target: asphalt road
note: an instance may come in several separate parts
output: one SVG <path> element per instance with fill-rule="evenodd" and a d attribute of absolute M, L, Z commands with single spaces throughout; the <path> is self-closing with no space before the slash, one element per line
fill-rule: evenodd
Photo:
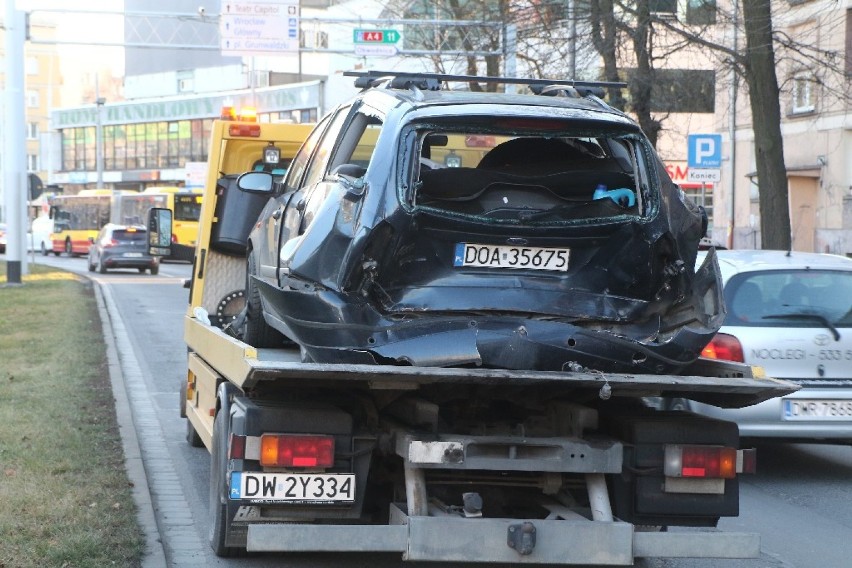
<path fill-rule="evenodd" d="M 179 385 L 184 381 L 186 349 L 182 339 L 182 321 L 188 295 L 181 282 L 189 276 L 190 265 L 165 263 L 158 276 L 141 275 L 134 271 L 114 271 L 104 275 L 86 273 L 85 260 L 51 256 L 35 260 L 86 274 L 101 284 L 118 335 L 127 338 L 116 343 L 124 367 L 135 366 L 139 370 L 124 373 L 129 396 L 165 558 L 169 567 L 219 566 L 238 567 L 329 567 L 440 566 L 435 564 L 402 563 L 397 554 L 301 554 L 293 555 L 261 554 L 242 559 L 221 559 L 214 556 L 207 545 L 209 456 L 205 449 L 191 448 L 185 441 L 185 420 L 178 416 Z M 726 561 L 685 559 L 643 561 L 638 565 L 652 567 L 700 568 L 722 566 L 734 568 L 805 567 L 823 568 L 852 566 L 852 447 L 802 444 L 759 444 L 758 449 L 758 473 L 741 481 L 740 517 L 721 521 L 720 529 L 761 533 L 761 555 L 759 559 Z"/>

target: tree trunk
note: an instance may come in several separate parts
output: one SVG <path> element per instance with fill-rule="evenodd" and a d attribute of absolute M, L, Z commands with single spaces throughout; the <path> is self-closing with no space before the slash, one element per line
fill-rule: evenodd
<path fill-rule="evenodd" d="M 791 227 L 788 200 L 788 183 L 784 158 L 778 83 L 776 74 L 772 32 L 771 0 L 742 0 L 747 53 L 746 58 L 747 72 L 745 76 L 749 88 L 750 106 L 752 110 L 756 165 L 758 180 L 760 208 L 761 249 L 791 250 Z"/>
<path fill-rule="evenodd" d="M 650 0 L 639 0 L 636 4 L 636 26 L 630 33 L 637 62 L 636 72 L 632 75 L 628 86 L 631 96 L 630 108 L 636 116 L 640 126 L 655 148 L 662 125 L 660 122 L 654 119 L 651 112 L 652 100 L 652 86 L 654 82 L 654 70 L 651 64 L 651 54 L 650 47 L 652 43 L 649 39 L 651 35 L 650 12 Z"/>
<path fill-rule="evenodd" d="M 593 44 L 603 60 L 605 80 L 611 82 L 620 82 L 618 70 L 616 49 L 617 33 L 616 21 L 613 0 L 591 0 L 590 4 L 591 14 L 591 31 Z M 625 101 L 620 89 L 609 89 L 609 104 L 621 110 L 625 109 Z"/>

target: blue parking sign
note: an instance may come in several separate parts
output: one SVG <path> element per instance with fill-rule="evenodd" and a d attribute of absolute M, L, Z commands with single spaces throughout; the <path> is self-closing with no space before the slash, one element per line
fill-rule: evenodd
<path fill-rule="evenodd" d="M 690 134 L 688 137 L 688 167 L 693 168 L 720 168 L 722 160 L 722 145 L 721 134 Z"/>

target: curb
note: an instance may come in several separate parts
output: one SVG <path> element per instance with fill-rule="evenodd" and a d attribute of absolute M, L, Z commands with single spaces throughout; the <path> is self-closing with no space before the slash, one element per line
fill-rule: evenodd
<path fill-rule="evenodd" d="M 137 507 L 137 519 L 145 535 L 146 549 L 142 559 L 142 568 L 165 568 L 167 564 L 162 539 L 160 535 L 138 438 L 131 410 L 130 402 L 125 385 L 125 380 L 116 345 L 115 335 L 116 331 L 112 326 L 113 319 L 104 297 L 102 286 L 97 281 L 93 281 L 98 311 L 102 325 L 111 385 L 115 402 L 116 415 L 125 458 L 125 464 L 128 477 L 133 486 L 132 494 Z"/>

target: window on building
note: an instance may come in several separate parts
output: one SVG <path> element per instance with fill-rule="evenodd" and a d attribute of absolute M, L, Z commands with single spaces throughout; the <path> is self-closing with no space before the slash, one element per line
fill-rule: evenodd
<path fill-rule="evenodd" d="M 792 113 L 806 113 L 814 111 L 815 107 L 815 97 L 813 76 L 809 73 L 800 73 L 795 76 L 793 81 L 792 104 Z"/>
<path fill-rule="evenodd" d="M 39 72 L 39 60 L 35 57 L 31 56 L 26 58 L 25 65 L 25 73 L 28 75 L 37 75 Z"/>
<path fill-rule="evenodd" d="M 39 132 L 39 126 L 37 122 L 28 122 L 27 125 L 27 139 L 32 140 L 37 140 Z"/>
<path fill-rule="evenodd" d="M 27 172 L 35 172 L 39 170 L 39 164 L 38 155 L 34 154 L 27 154 Z"/>
<path fill-rule="evenodd" d="M 180 93 L 185 93 L 194 92 L 194 75 L 192 71 L 177 71 L 177 91 Z"/>
<path fill-rule="evenodd" d="M 845 45 L 845 55 L 846 73 L 847 77 L 852 77 L 852 8 L 846 10 L 846 22 Z"/>
<path fill-rule="evenodd" d="M 716 0 L 687 0 L 686 7 L 685 22 L 690 25 L 711 25 L 716 23 L 716 10 L 717 12 Z"/>
<path fill-rule="evenodd" d="M 652 88 L 651 112 L 702 113 L 713 113 L 715 109 L 715 70 L 674 69 L 655 69 L 654 74 L 654 82 Z M 626 74 L 628 83 L 632 82 L 635 74 L 635 69 L 627 69 Z"/>
<path fill-rule="evenodd" d="M 650 12 L 655 13 L 662 16 L 669 15 L 673 17 L 677 15 L 677 0 L 650 0 L 649 3 Z"/>
<path fill-rule="evenodd" d="M 26 103 L 28 108 L 38 108 L 40 101 L 39 92 L 35 90 L 26 90 Z"/>
<path fill-rule="evenodd" d="M 698 205 L 704 207 L 708 217 L 708 222 L 709 222 L 707 234 L 712 234 L 713 221 L 714 217 L 713 196 L 712 187 L 704 186 L 699 187 L 684 187 L 683 190 L 685 195 Z"/>

